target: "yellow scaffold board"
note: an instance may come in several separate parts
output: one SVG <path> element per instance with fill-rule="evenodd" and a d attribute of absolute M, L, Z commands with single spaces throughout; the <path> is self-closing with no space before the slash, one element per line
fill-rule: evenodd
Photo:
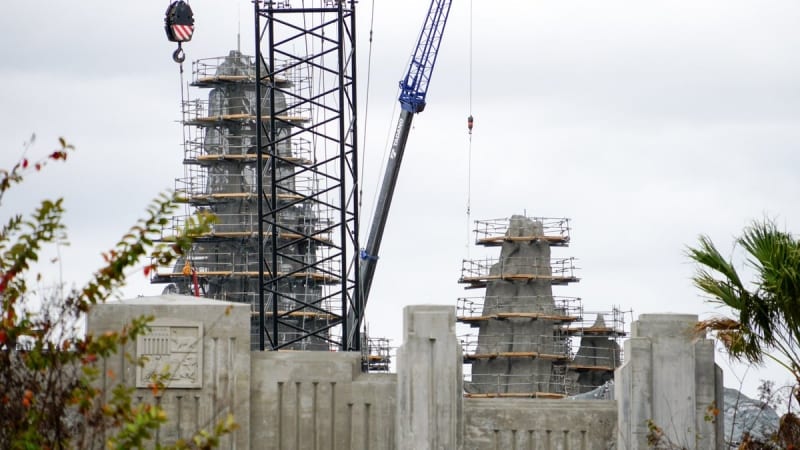
<path fill-rule="evenodd" d="M 318 312 L 296 311 L 287 313 L 286 311 L 279 311 L 278 315 L 282 317 L 300 318 L 304 318 L 320 320 L 332 320 L 336 318 L 335 316 L 331 314 Z M 265 316 L 272 317 L 274 313 L 271 311 L 265 311 Z M 256 311 L 251 311 L 251 315 L 256 316 L 260 313 Z"/>
<path fill-rule="evenodd" d="M 571 364 L 566 366 L 568 369 L 578 371 L 614 371 L 615 369 L 609 366 L 599 366 L 581 365 Z"/>
<path fill-rule="evenodd" d="M 574 335 L 578 335 L 609 336 L 624 336 L 628 333 L 622 330 L 609 327 L 582 327 L 576 328 L 570 327 L 566 327 L 561 329 L 566 333 Z"/>
<path fill-rule="evenodd" d="M 193 159 L 199 162 L 209 162 L 226 160 L 233 161 L 254 161 L 258 158 L 256 154 L 203 154 L 196 157 L 187 159 L 190 161 Z M 308 159 L 288 156 L 281 158 L 289 162 L 305 165 L 311 164 L 313 162 Z M 266 154 L 262 154 L 262 160 L 268 159 L 271 157 Z"/>
<path fill-rule="evenodd" d="M 533 320 L 541 319 L 544 320 L 550 320 L 564 322 L 570 322 L 578 320 L 578 317 L 574 316 L 566 316 L 541 313 L 496 313 L 496 314 L 476 316 L 458 316 L 456 320 L 463 322 L 481 321 L 495 319 L 500 320 L 512 318 L 525 318 Z"/>
<path fill-rule="evenodd" d="M 485 287 L 489 281 L 503 280 L 506 281 L 522 281 L 547 280 L 554 284 L 564 284 L 572 282 L 576 282 L 580 280 L 579 278 L 572 276 L 560 276 L 529 274 L 503 274 L 501 275 L 492 275 L 472 276 L 462 277 L 459 279 L 459 283 L 466 284 L 470 284 L 469 288 L 478 288 Z"/>
<path fill-rule="evenodd" d="M 565 394 L 542 392 L 534 392 L 530 393 L 466 393 L 463 395 L 467 398 L 530 398 L 553 399 L 561 399 L 565 397 Z"/>
<path fill-rule="evenodd" d="M 180 196 L 176 201 L 179 202 L 204 201 L 213 200 L 238 199 L 254 199 L 259 197 L 259 193 L 241 192 L 222 192 L 224 193 L 200 194 L 195 194 L 187 196 L 185 195 Z M 304 198 L 303 196 L 296 194 L 277 194 L 277 198 L 283 200 L 299 200 Z M 269 198 L 273 197 L 269 194 L 265 194 L 265 197 Z"/>
<path fill-rule="evenodd" d="M 198 77 L 197 80 L 192 83 L 195 86 L 200 86 L 222 82 L 233 83 L 243 83 L 241 82 L 252 83 L 255 81 L 255 76 L 241 75 L 217 75 L 213 76 Z M 273 81 L 277 84 L 286 84 L 289 80 L 284 77 L 275 77 Z M 267 75 L 261 78 L 263 82 L 268 82 L 273 79 Z"/>
<path fill-rule="evenodd" d="M 497 246 L 502 245 L 503 242 L 528 242 L 542 240 L 552 244 L 563 244 L 569 242 L 570 238 L 567 236 L 551 236 L 541 235 L 535 236 L 515 236 L 511 237 L 507 236 L 495 236 L 476 239 L 476 245 L 493 246 Z"/>
<path fill-rule="evenodd" d="M 223 121 L 247 121 L 256 119 L 255 115 L 243 113 L 244 114 L 229 114 L 213 116 L 196 117 L 187 121 L 187 124 L 194 125 L 212 124 Z M 286 122 L 295 122 L 300 123 L 310 121 L 310 118 L 299 116 L 278 115 L 279 116 L 274 116 L 274 119 Z M 260 120 L 265 121 L 272 120 L 273 116 L 266 115 L 262 115 Z"/>
<path fill-rule="evenodd" d="M 534 358 L 553 360 L 565 360 L 569 358 L 565 355 L 549 354 L 537 352 L 495 352 L 491 353 L 486 353 L 464 354 L 464 360 L 490 359 L 503 358 Z"/>
<path fill-rule="evenodd" d="M 233 238 L 254 237 L 258 237 L 258 231 L 252 231 L 228 232 L 208 231 L 210 232 L 198 233 L 191 233 L 187 236 L 194 238 Z M 306 237 L 296 233 L 278 233 L 278 238 L 285 240 L 298 240 L 303 239 Z M 310 239 L 316 242 L 327 244 L 333 243 L 329 237 L 324 237 L 312 236 Z M 263 232 L 262 235 L 266 237 L 272 237 L 272 232 Z M 174 236 L 166 238 L 163 240 L 169 242 L 176 240 Z"/>
<path fill-rule="evenodd" d="M 197 276 L 201 278 L 214 277 L 259 277 L 259 271 L 198 271 Z M 338 277 L 330 276 L 316 273 L 300 272 L 289 275 L 278 272 L 275 277 L 282 277 L 287 276 L 293 278 L 307 278 L 328 283 L 337 283 L 341 281 Z M 191 277 L 191 275 L 186 275 L 181 272 L 173 272 L 169 273 L 158 273 L 158 276 L 162 277 L 177 278 L 184 278 Z"/>

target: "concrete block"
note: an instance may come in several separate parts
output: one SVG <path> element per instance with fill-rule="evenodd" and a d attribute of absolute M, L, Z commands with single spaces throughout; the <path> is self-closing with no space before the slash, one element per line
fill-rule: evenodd
<path fill-rule="evenodd" d="M 391 450 L 394 446 L 396 376 L 392 374 L 361 374 L 361 357 L 360 353 L 295 351 L 253 353 L 251 378 L 253 382 L 251 394 L 253 399 L 250 435 L 253 448 L 282 450 L 303 449 L 357 450 L 362 449 Z"/>
<path fill-rule="evenodd" d="M 614 448 L 616 424 L 616 406 L 614 401 L 606 400 L 491 399 L 466 399 L 464 403 L 465 419 L 465 433 L 464 448 L 479 450 L 514 449 L 550 450 L 563 449 L 604 450 Z"/>
<path fill-rule="evenodd" d="M 109 390 L 118 382 L 137 387 L 135 395 L 136 400 L 155 402 L 147 383 L 148 374 L 168 368 L 170 375 L 166 389 L 158 401 L 168 414 L 169 422 L 159 429 L 158 441 L 167 444 L 190 436 L 201 428 L 210 428 L 231 412 L 241 428 L 221 441 L 221 449 L 249 449 L 250 401 L 250 344 L 249 327 L 242 327 L 250 321 L 250 305 L 239 304 L 179 295 L 163 295 L 110 302 L 93 306 L 87 317 L 87 331 L 96 334 L 121 329 L 135 318 L 154 315 L 155 321 L 151 323 L 151 333 L 125 346 L 121 353 L 100 362 L 105 375 L 110 370 L 116 375 L 114 379 L 107 376 L 101 380 L 103 389 Z M 147 356 L 149 360 L 144 371 L 126 360 L 125 353 L 134 356 Z"/>
<path fill-rule="evenodd" d="M 409 306 L 404 309 L 404 343 L 397 351 L 397 426 L 396 449 L 432 450 L 461 448 L 463 399 L 462 360 L 461 348 L 455 334 L 455 311 L 453 307 L 427 305 L 423 306 Z"/>
<path fill-rule="evenodd" d="M 696 315 L 668 314 L 645 314 L 632 324 L 632 338 L 625 342 L 625 364 L 617 370 L 615 378 L 619 420 L 618 445 L 620 449 L 639 450 L 647 449 L 648 423 L 652 423 L 663 430 L 664 436 L 669 442 L 682 448 L 705 449 L 719 449 L 723 441 L 718 424 L 706 419 L 706 411 L 710 406 L 722 404 L 718 383 L 721 384 L 715 363 L 713 342 L 696 336 L 693 329 L 698 319 Z M 717 420 L 722 421 L 721 415 Z"/>

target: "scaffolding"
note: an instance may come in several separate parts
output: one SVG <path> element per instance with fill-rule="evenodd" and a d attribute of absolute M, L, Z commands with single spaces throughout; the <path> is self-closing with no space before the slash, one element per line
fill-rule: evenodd
<path fill-rule="evenodd" d="M 366 339 L 366 346 L 362 345 L 362 364 L 367 372 L 379 372 L 388 373 L 391 369 L 392 354 L 394 349 L 390 345 L 390 340 L 387 338 L 370 338 Z"/>
<path fill-rule="evenodd" d="M 576 269 L 574 264 L 575 258 L 556 258 L 549 260 L 536 257 L 506 257 L 504 258 L 490 258 L 466 260 L 462 260 L 461 276 L 458 283 L 468 284 L 468 288 L 481 288 L 486 287 L 488 282 L 500 280 L 511 281 L 522 281 L 545 280 L 554 285 L 563 285 L 581 280 L 574 273 Z"/>
<path fill-rule="evenodd" d="M 530 229 L 520 235 L 512 235 L 508 233 L 511 222 L 510 218 L 483 220 L 475 220 L 475 245 L 492 246 L 498 246 L 506 242 L 524 242 L 545 241 L 552 246 L 568 246 L 570 239 L 570 218 L 557 218 L 529 217 L 535 222 L 541 224 L 541 228 Z"/>
<path fill-rule="evenodd" d="M 483 334 L 480 337 L 474 334 L 468 334 L 460 337 L 465 362 L 483 359 L 512 358 L 537 358 L 558 361 L 565 361 L 569 359 L 570 351 L 570 343 L 567 336 L 557 336 L 554 340 L 553 335 L 530 336 L 518 337 L 513 338 L 506 334 L 491 335 Z M 492 348 L 486 351 L 485 348 Z"/>
<path fill-rule="evenodd" d="M 488 320 L 503 320 L 515 318 L 525 318 L 533 320 L 541 319 L 567 323 L 581 320 L 581 299 L 576 297 L 552 296 L 554 306 L 550 307 L 546 302 L 536 301 L 547 299 L 543 296 L 496 296 L 490 297 L 479 296 L 475 297 L 464 297 L 457 300 L 456 318 L 458 322 L 469 324 L 476 327 L 480 322 Z M 525 312 L 514 312 L 522 306 L 524 306 Z M 496 311 L 489 314 L 488 311 Z"/>
<path fill-rule="evenodd" d="M 206 93 L 206 98 L 196 98 L 182 102 L 182 121 L 186 135 L 183 147 L 184 176 L 176 179 L 176 196 L 188 206 L 184 214 L 174 216 L 162 229 L 161 241 L 174 241 L 196 215 L 211 213 L 216 217 L 209 230 L 195 236 L 191 250 L 172 267 L 157 267 L 150 281 L 170 284 L 164 291 L 193 294 L 198 291 L 205 297 L 250 304 L 251 308 L 251 347 L 265 349 L 329 350 L 350 306 L 354 275 L 347 275 L 357 245 L 347 236 L 355 226 L 354 207 L 341 207 L 345 189 L 353 189 L 355 178 L 342 181 L 338 163 L 347 164 L 349 156 L 317 146 L 318 135 L 297 130 L 310 127 L 319 116 L 307 101 L 298 100 L 312 91 L 310 72 L 302 72 L 293 61 L 270 59 L 271 75 L 265 62 L 233 50 L 227 56 L 196 61 L 192 66 L 192 87 Z M 335 347 L 342 348 L 342 340 L 338 338 Z"/>
<path fill-rule="evenodd" d="M 463 260 L 459 283 L 465 284 L 466 289 L 486 288 L 484 296 L 458 298 L 456 318 L 466 332 L 460 335 L 465 366 L 465 396 L 479 398 L 559 398 L 588 391 L 602 384 L 613 376 L 613 370 L 621 364 L 622 356 L 619 341 L 626 333 L 624 313 L 616 307 L 610 311 L 594 312 L 586 311 L 580 298 L 553 295 L 553 287 L 581 281 L 576 275 L 575 258 L 551 258 L 551 248 L 568 246 L 570 242 L 570 219 L 514 216 L 504 219 L 480 220 L 475 223 L 476 244 L 488 247 L 502 247 L 498 258 Z"/>

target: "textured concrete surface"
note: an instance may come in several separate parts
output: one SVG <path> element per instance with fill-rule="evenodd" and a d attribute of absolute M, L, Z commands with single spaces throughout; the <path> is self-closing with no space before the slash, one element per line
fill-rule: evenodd
<path fill-rule="evenodd" d="M 465 418 L 465 448 L 480 450 L 521 449 L 546 450 L 565 450 L 570 449 L 593 450 L 603 450 L 613 448 L 616 428 L 616 402 L 607 400 L 561 400 L 527 399 L 467 399 L 464 406 Z"/>
<path fill-rule="evenodd" d="M 723 416 L 718 416 L 714 422 L 706 419 L 708 408 L 723 404 L 721 370 L 714 362 L 714 346 L 713 341 L 695 336 L 692 329 L 698 319 L 696 315 L 666 314 L 643 314 L 632 324 L 632 336 L 625 344 L 626 363 L 615 372 L 615 379 L 619 421 L 618 448 L 632 450 L 647 449 L 648 421 L 661 428 L 666 439 L 682 448 L 703 449 L 723 449 Z"/>
<path fill-rule="evenodd" d="M 509 393 L 564 392 L 564 378 L 554 380 L 552 360 L 537 358 L 498 358 L 472 361 L 472 382 L 466 384 L 469 393 Z M 566 353 L 564 338 L 554 336 L 554 322 L 550 320 L 507 319 L 503 320 L 488 320 L 480 323 L 479 330 L 477 353 L 515 352 Z M 525 281 L 492 280 L 487 283 L 486 298 L 497 299 L 497 302 L 484 302 L 483 316 L 501 312 L 529 313 L 538 312 L 553 314 L 555 309 L 551 281 L 544 279 Z M 490 275 L 513 274 L 551 275 L 550 260 L 550 245 L 543 240 L 529 242 L 521 241 L 503 242 L 499 261 L 490 270 Z M 524 216 L 514 215 L 510 220 L 507 236 L 514 237 L 543 235 L 542 224 Z"/>
<path fill-rule="evenodd" d="M 234 414 L 241 428 L 221 441 L 220 449 L 249 448 L 250 390 L 250 343 L 249 328 L 241 325 L 249 323 L 250 306 L 179 295 L 153 296 L 95 305 L 87 316 L 87 329 L 94 334 L 120 330 L 135 318 L 152 315 L 157 319 L 151 326 L 154 330 L 169 328 L 171 324 L 202 324 L 203 340 L 197 347 L 202 353 L 202 361 L 193 367 L 200 371 L 202 383 L 199 388 L 178 388 L 169 386 L 159 400 L 171 420 L 159 430 L 158 439 L 163 443 L 169 443 L 181 438 L 189 437 L 200 428 L 209 428 L 229 413 Z M 140 342 L 129 342 L 120 354 L 102 361 L 103 387 L 109 389 L 117 382 L 137 386 L 137 367 L 127 360 L 124 353 L 135 356 L 144 349 L 136 347 Z M 173 332 L 170 336 L 170 347 L 150 354 L 150 361 L 180 353 L 184 344 L 191 346 L 193 342 L 183 343 L 172 327 Z M 151 391 L 145 387 L 136 390 L 134 398 L 154 402 Z M 173 373 L 180 368 L 180 364 L 171 364 L 167 369 Z"/>
<path fill-rule="evenodd" d="M 364 449 L 393 449 L 395 436 L 396 374 L 365 374 L 360 371 L 361 357 L 357 353 L 288 351 L 252 353 L 252 410 L 250 435 L 253 449 L 329 449 L 333 450 Z"/>
<path fill-rule="evenodd" d="M 462 360 L 461 347 L 455 333 L 455 308 L 446 306 L 433 305 L 429 306 L 409 306 L 404 309 L 404 343 L 397 351 L 397 433 L 396 448 L 414 450 L 461 448 L 463 391 L 462 382 Z"/>
<path fill-rule="evenodd" d="M 221 442 L 222 449 L 483 449 L 590 450 L 619 449 L 646 449 L 647 420 L 658 424 L 672 443 L 694 449 L 722 449 L 723 416 L 714 423 L 704 419 L 708 405 L 723 405 L 721 372 L 714 363 L 713 342 L 690 334 L 696 315 L 642 315 L 633 326 L 632 338 L 626 342 L 626 364 L 616 371 L 615 400 L 463 399 L 461 349 L 454 332 L 455 308 L 444 306 L 412 306 L 405 309 L 405 339 L 397 357 L 398 374 L 362 374 L 360 353 L 290 351 L 251 353 L 247 323 L 250 313 L 249 306 L 176 295 L 167 295 L 109 303 L 93 308 L 88 317 L 88 330 L 93 333 L 120 329 L 133 318 L 148 314 L 156 317 L 150 337 L 125 346 L 130 355 L 145 354 L 177 370 L 160 401 L 171 419 L 156 436 L 164 444 L 208 426 L 231 411 L 242 428 Z M 101 362 L 103 373 L 113 370 L 116 379 L 104 378 L 106 388 L 117 381 L 136 386 L 138 370 L 121 355 Z M 137 389 L 136 398 L 152 400 L 150 389 Z M 198 343 L 191 336 L 203 336 Z"/>

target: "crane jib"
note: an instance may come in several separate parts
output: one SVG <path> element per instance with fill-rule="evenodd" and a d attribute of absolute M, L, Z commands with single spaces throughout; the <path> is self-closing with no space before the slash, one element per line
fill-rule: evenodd
<path fill-rule="evenodd" d="M 424 110 L 426 103 L 425 99 L 449 12 L 453 0 L 432 0 L 407 73 L 400 83 L 401 92 L 399 98 L 402 110 L 400 114 L 384 176 L 378 196 L 366 248 L 363 253 L 369 257 L 361 259 L 360 283 L 361 297 L 360 307 L 357 318 L 354 309 L 349 310 L 347 323 L 351 325 L 347 332 L 352 340 L 363 322 L 364 314 L 378 258 L 383 234 L 409 133 L 414 115 Z"/>

